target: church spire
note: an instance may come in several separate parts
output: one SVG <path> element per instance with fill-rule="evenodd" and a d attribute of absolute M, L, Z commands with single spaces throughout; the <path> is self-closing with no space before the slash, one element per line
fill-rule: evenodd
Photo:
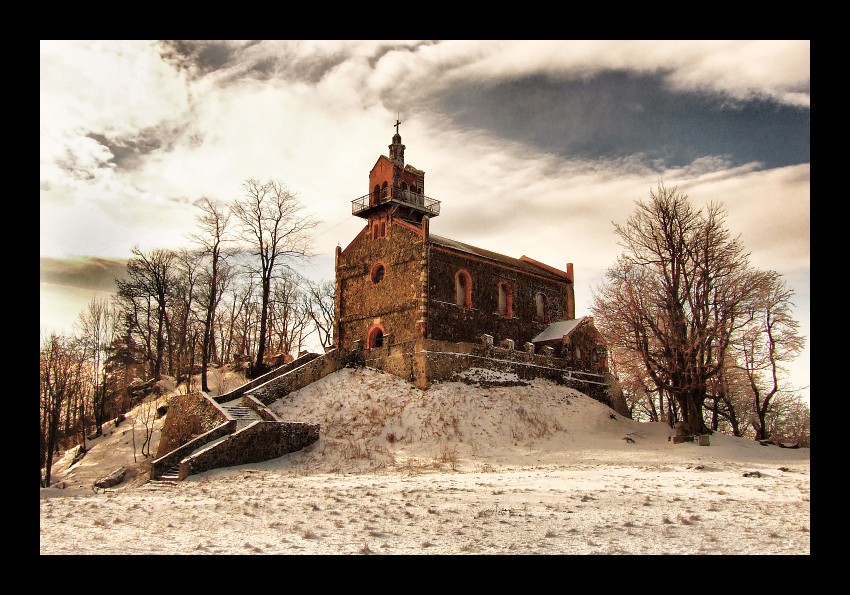
<path fill-rule="evenodd" d="M 398 167 L 404 170 L 404 155 L 405 145 L 402 144 L 399 132 L 399 127 L 401 123 L 397 115 L 397 119 L 395 124 L 396 132 L 392 139 L 392 144 L 389 145 L 389 156 L 391 161 Z"/>

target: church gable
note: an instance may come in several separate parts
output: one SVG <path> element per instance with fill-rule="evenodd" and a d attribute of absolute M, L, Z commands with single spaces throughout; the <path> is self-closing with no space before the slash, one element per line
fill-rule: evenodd
<path fill-rule="evenodd" d="M 387 196 L 389 189 L 394 186 L 393 180 L 395 165 L 385 156 L 381 155 L 378 159 L 373 167 L 370 171 L 369 178 L 370 200 L 372 204 L 376 204 L 379 199 Z"/>
<path fill-rule="evenodd" d="M 338 253 L 336 266 L 337 326 L 339 344 L 350 349 L 358 339 L 363 346 L 375 338 L 376 328 L 384 336 L 390 335 L 393 341 L 409 340 L 414 336 L 419 318 L 419 287 L 423 249 L 421 234 L 414 228 L 390 217 L 376 215 L 349 245 Z"/>

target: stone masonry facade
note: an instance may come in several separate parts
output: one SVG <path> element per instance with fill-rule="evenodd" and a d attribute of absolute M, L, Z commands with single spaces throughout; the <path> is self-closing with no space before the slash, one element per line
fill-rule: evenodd
<path fill-rule="evenodd" d="M 506 257 L 437 237 L 430 237 L 428 259 L 428 318 L 427 338 L 455 342 L 478 342 L 483 333 L 492 336 L 497 346 L 507 339 L 520 347 L 529 342 L 546 328 L 551 321 L 571 317 L 574 308 L 573 285 L 567 274 L 557 275 L 523 261 Z M 500 307 L 500 293 L 507 302 Z M 542 301 L 542 311 L 538 313 L 538 304 Z"/>

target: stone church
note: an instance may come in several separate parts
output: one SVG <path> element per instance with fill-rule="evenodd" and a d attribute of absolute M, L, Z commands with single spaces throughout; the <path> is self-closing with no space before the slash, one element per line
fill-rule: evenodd
<path fill-rule="evenodd" d="M 388 155 L 380 155 L 369 173 L 368 194 L 352 201 L 352 214 L 365 220 L 365 226 L 349 245 L 336 251 L 334 346 L 344 350 L 363 350 L 365 359 L 379 362 L 384 369 L 410 378 L 423 384 L 441 375 L 416 369 L 416 362 L 409 361 L 398 370 L 387 359 L 396 356 L 416 360 L 415 354 L 460 353 L 526 362 L 540 366 L 542 356 L 550 367 L 601 374 L 607 372 L 605 346 L 589 317 L 576 319 L 573 266 L 571 262 L 562 270 L 525 256 L 514 258 L 430 233 L 430 220 L 440 215 L 441 202 L 425 195 L 425 172 L 405 163 L 405 148 L 399 133 L 397 120 Z"/>

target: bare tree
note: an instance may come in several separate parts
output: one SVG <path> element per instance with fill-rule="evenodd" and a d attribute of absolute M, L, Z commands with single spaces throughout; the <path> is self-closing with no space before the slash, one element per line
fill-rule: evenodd
<path fill-rule="evenodd" d="M 710 428 L 714 431 L 722 431 L 740 438 L 745 435 L 747 428 L 746 424 L 751 401 L 749 384 L 745 376 L 737 366 L 734 358 L 734 354 L 731 349 L 726 355 L 722 366 L 717 375 L 709 381 L 706 407 L 706 411 L 710 418 Z"/>
<path fill-rule="evenodd" d="M 258 345 L 253 373 L 258 374 L 264 369 L 263 360 L 266 349 L 268 314 L 271 285 L 276 266 L 285 265 L 288 260 L 303 258 L 309 254 L 309 248 L 312 238 L 310 231 L 319 223 L 314 218 L 299 214 L 303 207 L 297 197 L 279 182 L 271 180 L 264 183 L 249 178 L 243 185 L 245 196 L 233 203 L 231 211 L 241 226 L 241 239 L 250 246 L 251 253 L 258 258 L 258 265 L 252 265 L 252 270 L 259 274 L 261 295 Z"/>
<path fill-rule="evenodd" d="M 805 339 L 798 333 L 799 323 L 790 316 L 794 291 L 788 288 L 775 272 L 750 307 L 749 322 L 734 343 L 738 356 L 738 365 L 745 375 L 752 393 L 752 421 L 757 440 L 771 438 L 767 421 L 772 401 L 780 390 L 785 363 L 794 359 L 804 347 Z"/>
<path fill-rule="evenodd" d="M 118 296 L 123 299 L 125 304 L 129 304 L 128 310 L 132 317 L 134 326 L 148 342 L 148 356 L 152 363 L 152 378 L 159 378 L 162 370 L 166 346 L 166 341 L 170 328 L 169 308 L 174 289 L 175 279 L 175 254 L 172 250 L 156 249 L 144 254 L 136 245 L 132 250 L 134 257 L 128 260 L 127 267 L 128 279 L 115 279 L 118 286 Z M 173 372 L 173 361 L 169 360 L 169 373 Z"/>
<path fill-rule="evenodd" d="M 808 404 L 801 396 L 786 392 L 777 392 L 773 399 L 765 420 L 766 435 L 769 435 L 771 440 L 778 443 L 791 443 L 800 447 L 810 447 L 810 408 Z"/>
<path fill-rule="evenodd" d="M 325 348 L 330 347 L 333 343 L 334 299 L 334 281 L 313 282 L 307 281 L 305 296 L 305 302 L 306 308 L 318 334 L 321 345 Z"/>
<path fill-rule="evenodd" d="M 141 453 L 146 458 L 152 456 L 151 448 L 154 431 L 154 426 L 157 416 L 158 398 L 154 396 L 145 398 L 139 405 L 137 411 L 137 417 L 143 427 L 144 436 L 141 447 Z M 135 421 L 134 419 L 133 431 L 135 432 Z M 134 446 L 135 444 L 135 436 L 134 438 Z"/>
<path fill-rule="evenodd" d="M 641 359 L 637 353 L 613 346 L 608 353 L 610 360 L 609 369 L 619 371 L 618 381 L 623 391 L 624 396 L 631 418 L 637 421 L 645 421 L 658 422 L 665 421 L 667 409 L 664 403 L 664 393 L 657 390 L 643 367 Z"/>
<path fill-rule="evenodd" d="M 228 275 L 219 273 L 224 266 L 227 254 L 224 248 L 228 239 L 227 235 L 230 215 L 225 208 L 207 197 L 202 197 L 199 206 L 202 212 L 197 219 L 200 230 L 190 238 L 199 245 L 203 253 L 207 256 L 208 268 L 202 283 L 203 288 L 201 299 L 204 311 L 202 344 L 201 383 L 201 390 L 209 392 L 207 372 L 214 335 L 215 314 L 223 292 L 223 283 Z"/>
<path fill-rule="evenodd" d="M 183 247 L 175 252 L 176 264 L 176 271 L 172 305 L 172 332 L 169 341 L 172 357 L 175 361 L 175 380 L 178 385 L 186 379 L 187 393 L 191 391 L 192 377 L 195 358 L 195 348 L 200 334 L 201 316 L 196 310 L 197 301 L 196 296 L 197 288 L 200 283 L 203 253 Z"/>
<path fill-rule="evenodd" d="M 40 477 L 41 487 L 48 487 L 50 482 L 53 454 L 58 447 L 60 419 L 63 406 L 67 407 L 81 389 L 84 359 L 72 344 L 72 340 L 52 333 L 42 344 L 40 352 L 40 372 L 41 454 L 40 467 L 45 472 Z"/>
<path fill-rule="evenodd" d="M 92 410 L 97 436 L 102 434 L 107 412 L 109 399 L 107 380 L 107 369 L 105 365 L 109 350 L 116 336 L 118 311 L 109 299 L 93 297 L 86 307 L 79 314 L 78 327 L 81 339 L 87 347 L 86 351 L 89 356 L 92 376 L 90 380 L 92 396 Z"/>
<path fill-rule="evenodd" d="M 253 277 L 249 275 L 247 284 L 236 284 L 226 301 L 229 306 L 229 311 L 225 311 L 220 322 L 220 340 L 223 359 L 227 361 L 236 361 L 252 353 L 250 337 L 252 306 L 253 295 L 256 288 Z"/>
<path fill-rule="evenodd" d="M 724 224 L 725 212 L 721 205 L 709 204 L 705 211 L 693 209 L 685 195 L 660 183 L 655 191 L 650 190 L 650 202 L 639 201 L 635 212 L 624 225 L 615 224 L 615 233 L 625 251 L 607 272 L 603 286 L 594 293 L 593 313 L 606 339 L 618 346 L 640 355 L 645 370 L 659 391 L 667 393 L 675 400 L 688 432 L 694 434 L 707 432 L 702 411 L 710 379 L 718 374 L 734 331 L 743 324 L 747 306 L 770 275 L 751 268 L 740 240 L 731 237 Z"/>
<path fill-rule="evenodd" d="M 306 337 L 311 333 L 309 312 L 305 306 L 304 293 L 301 287 L 302 279 L 293 271 L 287 270 L 278 278 L 274 280 L 270 297 L 269 316 L 269 346 L 275 348 L 278 352 L 297 355 Z"/>

